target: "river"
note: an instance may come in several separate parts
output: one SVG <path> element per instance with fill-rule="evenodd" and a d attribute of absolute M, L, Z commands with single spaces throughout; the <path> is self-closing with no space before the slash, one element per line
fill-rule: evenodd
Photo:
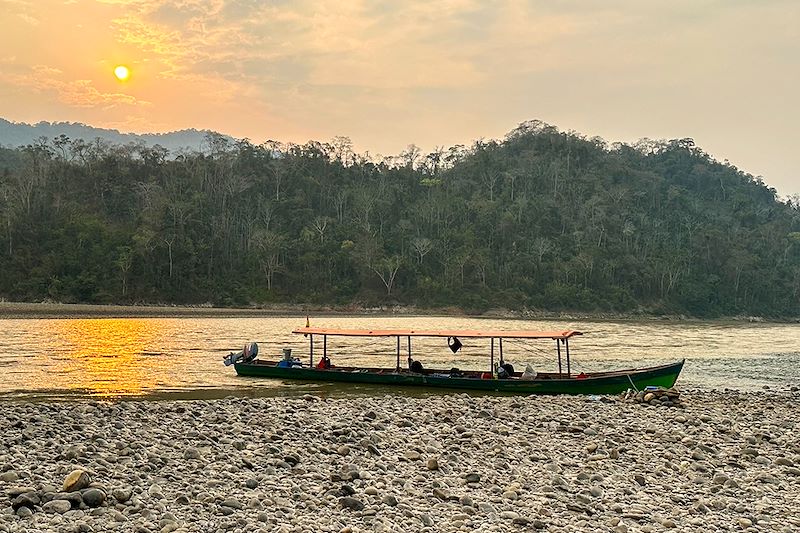
<path fill-rule="evenodd" d="M 261 358 L 277 358 L 284 347 L 291 347 L 296 356 L 307 357 L 309 340 L 290 331 L 305 324 L 305 318 L 180 318 L 0 319 L 0 400 L 41 400 L 138 398 L 211 398 L 229 396 L 295 395 L 310 392 L 340 396 L 381 393 L 381 389 L 327 384 L 301 384 L 236 376 L 233 368 L 222 365 L 222 357 L 231 351 L 239 351 L 247 341 L 258 341 Z M 759 390 L 766 387 L 781 390 L 800 385 L 800 326 L 787 324 L 662 321 L 543 321 L 446 317 L 339 316 L 311 318 L 313 326 L 352 328 L 519 330 L 578 330 L 586 333 L 570 342 L 573 372 L 649 366 L 686 358 L 686 364 L 677 386 L 688 389 L 720 389 Z M 488 369 L 489 340 L 464 338 L 464 348 L 453 356 L 442 339 L 414 339 L 413 353 L 427 367 Z M 335 365 L 349 365 L 394 366 L 396 340 L 329 337 L 328 350 Z M 555 371 L 557 366 L 553 341 L 522 342 L 507 340 L 504 344 L 505 359 L 522 371 L 529 362 L 538 371 Z M 321 354 L 321 342 L 314 351 Z"/>

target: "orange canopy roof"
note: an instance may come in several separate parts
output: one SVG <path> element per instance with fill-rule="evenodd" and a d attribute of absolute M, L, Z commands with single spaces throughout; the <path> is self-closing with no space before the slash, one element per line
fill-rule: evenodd
<path fill-rule="evenodd" d="M 293 330 L 293 333 L 306 335 L 310 334 L 321 335 L 367 337 L 390 337 L 394 336 L 411 337 L 450 337 L 473 338 L 506 338 L 529 339 L 566 339 L 583 333 L 576 331 L 512 331 L 490 330 L 483 331 L 473 330 L 437 330 L 363 329 L 344 329 L 313 327 L 304 327 Z"/>

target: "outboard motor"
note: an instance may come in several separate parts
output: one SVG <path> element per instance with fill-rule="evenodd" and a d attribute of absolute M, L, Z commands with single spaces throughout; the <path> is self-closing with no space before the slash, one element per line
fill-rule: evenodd
<path fill-rule="evenodd" d="M 258 352 L 258 346 L 256 342 L 252 342 L 247 344 L 246 344 L 242 351 L 234 353 L 233 352 L 223 358 L 226 366 L 238 363 L 249 363 L 256 359 Z"/>
<path fill-rule="evenodd" d="M 243 358 L 242 362 L 248 363 L 256 359 L 258 355 L 258 346 L 256 342 L 252 342 L 247 344 L 243 354 Z"/>

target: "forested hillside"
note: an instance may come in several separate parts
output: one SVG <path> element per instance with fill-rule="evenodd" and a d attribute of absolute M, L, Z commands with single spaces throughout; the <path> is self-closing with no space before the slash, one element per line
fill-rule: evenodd
<path fill-rule="evenodd" d="M 689 139 L 611 146 L 534 121 L 522 124 L 502 141 L 483 141 L 424 154 L 412 146 L 398 157 L 377 162 L 352 152 L 348 139 L 301 145 L 253 144 L 208 134 L 208 152 L 170 156 L 164 148 L 141 145 L 112 145 L 59 138 L 0 153 L 0 297 L 11 300 L 54 300 L 66 302 L 135 302 L 237 305 L 272 302 L 304 302 L 320 304 L 412 304 L 422 307 L 456 306 L 472 312 L 493 308 L 668 313 L 701 316 L 737 315 L 800 316 L 800 210 L 797 201 L 779 201 L 774 190 L 732 166 L 714 161 Z"/>

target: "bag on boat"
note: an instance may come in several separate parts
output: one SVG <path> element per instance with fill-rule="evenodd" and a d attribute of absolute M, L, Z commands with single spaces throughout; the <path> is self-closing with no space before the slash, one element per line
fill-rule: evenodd
<path fill-rule="evenodd" d="M 530 364 L 527 364 L 525 370 L 522 374 L 520 378 L 522 380 L 535 380 L 537 376 L 537 373 Z"/>

